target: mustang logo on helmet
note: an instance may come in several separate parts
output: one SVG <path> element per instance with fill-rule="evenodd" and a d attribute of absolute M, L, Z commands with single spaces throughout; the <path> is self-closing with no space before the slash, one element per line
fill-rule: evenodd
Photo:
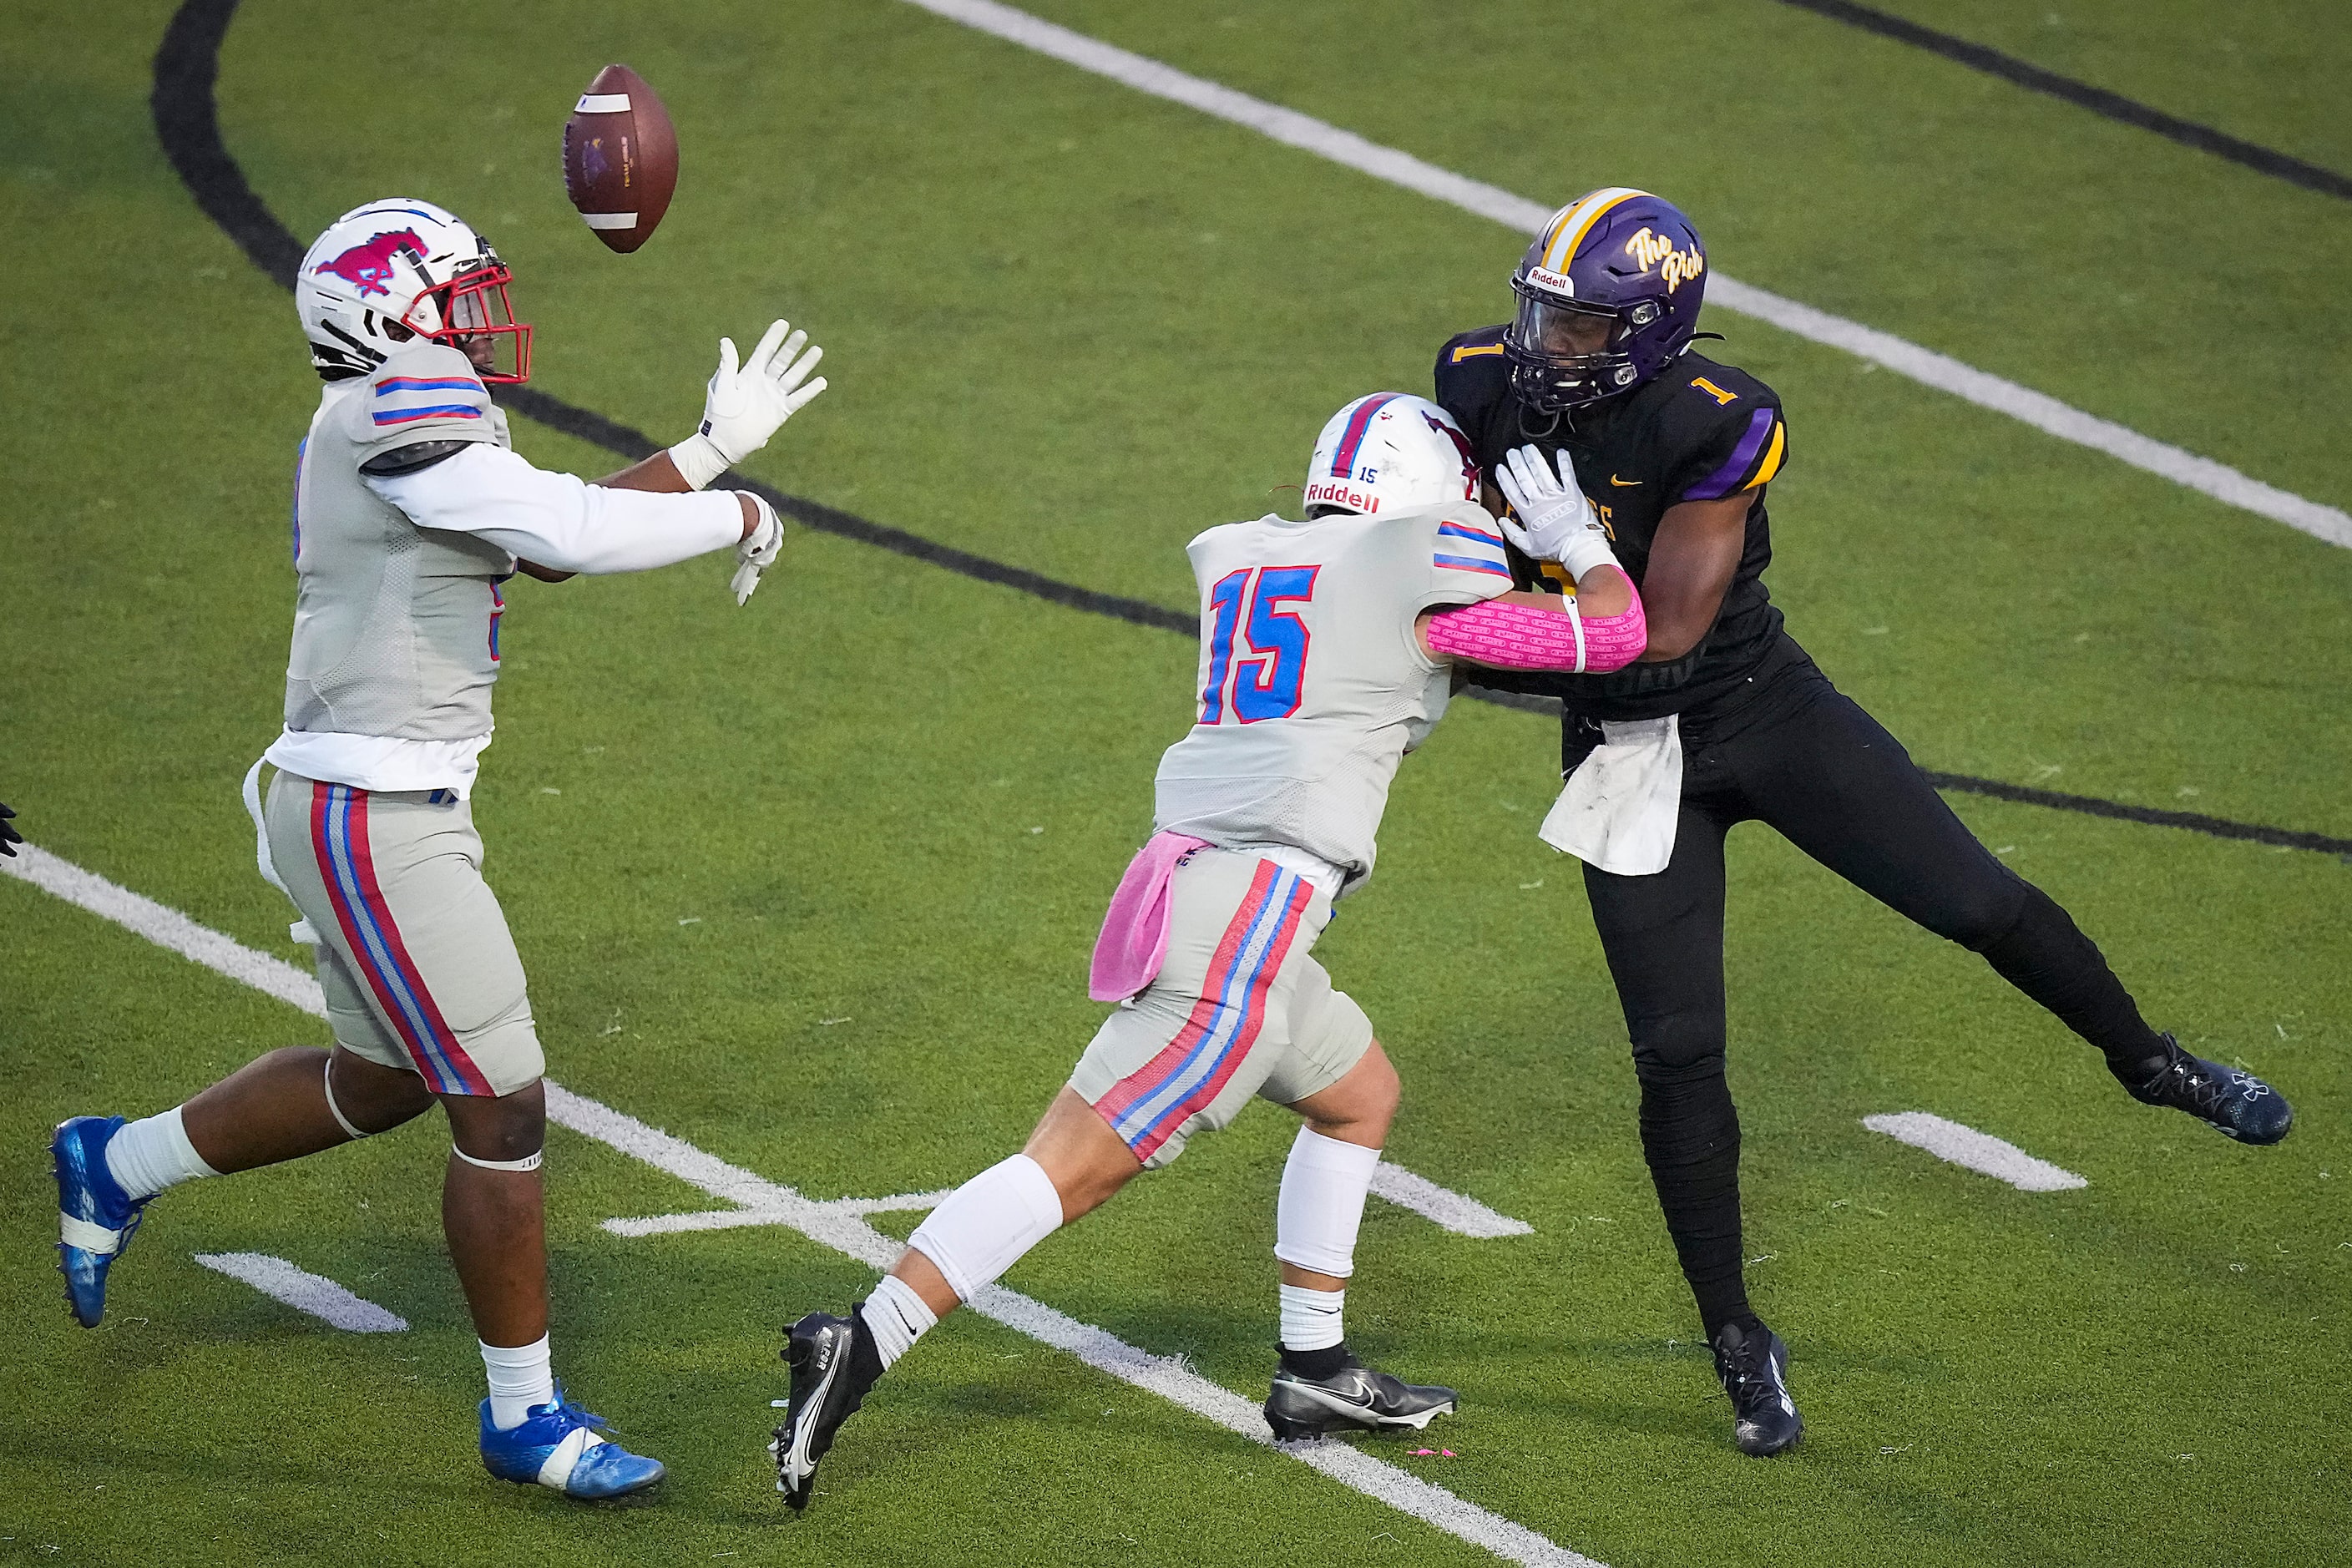
<path fill-rule="evenodd" d="M 362 296 L 389 295 L 394 258 L 404 248 L 423 255 L 425 244 L 410 228 L 376 234 L 366 242 L 346 250 L 313 268 L 314 273 L 333 273 L 355 286 Z"/>

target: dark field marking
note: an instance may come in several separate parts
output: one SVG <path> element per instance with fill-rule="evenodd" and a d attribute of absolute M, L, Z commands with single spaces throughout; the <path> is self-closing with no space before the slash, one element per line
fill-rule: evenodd
<path fill-rule="evenodd" d="M 2323 195 L 2352 200 L 2352 177 L 2168 113 L 1993 49 L 1849 0 L 1780 0 L 1783 4 L 1930 52 L 2027 89 L 2052 96 L 2098 114 Z"/>
<path fill-rule="evenodd" d="M 162 149 L 197 204 L 267 277 L 290 291 L 305 248 L 253 190 L 221 138 L 215 100 L 219 50 L 238 0 L 186 0 L 167 27 L 155 58 L 151 105 Z M 1190 636 L 1198 634 L 1195 616 L 1145 601 L 1101 593 L 944 544 L 733 475 L 736 487 L 753 491 L 804 525 L 1075 609 L 1143 626 Z M 2147 807 L 1931 770 L 1927 775 L 1936 788 L 2271 846 L 2352 857 L 2352 839 Z M 536 421 L 635 462 L 661 448 L 641 431 L 528 386 L 505 386 L 499 401 Z M 1470 688 L 1473 697 L 1498 706 L 1556 716 L 1556 700 Z M 1782 0 L 1831 15 L 1848 10 L 1909 29 L 1913 25 L 1835 0 Z"/>

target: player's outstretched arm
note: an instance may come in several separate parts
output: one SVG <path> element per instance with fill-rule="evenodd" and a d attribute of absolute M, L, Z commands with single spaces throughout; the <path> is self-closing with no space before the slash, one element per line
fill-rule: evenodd
<path fill-rule="evenodd" d="M 503 447 L 478 442 L 424 467 L 389 475 L 363 471 L 370 488 L 423 528 L 467 533 L 490 542 L 546 572 L 606 574 L 652 569 L 732 545 L 744 553 L 760 548 L 771 561 L 781 538 L 781 521 L 766 501 L 747 492 L 659 493 L 633 488 L 590 485 L 572 476 L 541 470 Z"/>
<path fill-rule="evenodd" d="M 1423 614 L 1415 625 L 1422 647 L 1430 657 L 1506 669 L 1606 674 L 1635 661 L 1647 643 L 1641 596 L 1621 569 L 1611 563 L 1592 568 L 1579 582 L 1579 594 L 1570 599 L 1545 593 L 1515 591 L 1473 605 Z"/>

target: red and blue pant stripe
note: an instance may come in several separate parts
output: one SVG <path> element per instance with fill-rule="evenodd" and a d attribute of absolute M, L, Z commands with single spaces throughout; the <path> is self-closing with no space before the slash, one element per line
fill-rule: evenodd
<path fill-rule="evenodd" d="M 375 874 L 368 833 L 368 791 L 318 781 L 313 784 L 310 820 L 313 850 L 341 931 L 354 962 L 425 1083 L 436 1094 L 493 1095 L 494 1089 L 446 1024 L 422 975 L 409 953 Z"/>
<path fill-rule="evenodd" d="M 1213 1103 L 1252 1047 L 1263 1026 L 1267 994 L 1279 973 L 1315 890 L 1304 879 L 1268 861 L 1260 861 L 1250 889 L 1220 941 L 1192 1012 L 1172 1041 L 1142 1068 L 1114 1086 L 1094 1107 L 1141 1162 L 1149 1160 L 1187 1120 Z"/>

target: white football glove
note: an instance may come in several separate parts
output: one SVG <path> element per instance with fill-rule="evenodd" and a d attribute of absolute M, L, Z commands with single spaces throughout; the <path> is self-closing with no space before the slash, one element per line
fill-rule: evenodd
<path fill-rule="evenodd" d="M 1515 546 L 1534 560 L 1557 562 L 1576 580 L 1599 565 L 1616 563 L 1606 530 L 1578 483 L 1570 454 L 1564 447 L 1558 454 L 1556 477 L 1538 447 L 1529 445 L 1509 451 L 1492 477 L 1518 516 L 1497 520 Z"/>
<path fill-rule="evenodd" d="M 804 331 L 791 331 L 787 321 L 779 319 L 769 328 L 740 369 L 732 339 L 721 338 L 719 364 L 708 384 L 704 417 L 696 434 L 669 449 L 672 459 L 693 489 L 701 490 L 733 466 L 762 447 L 785 421 L 826 388 L 825 378 L 805 381 L 824 356 L 821 347 L 801 352 L 808 338 Z"/>
<path fill-rule="evenodd" d="M 736 548 L 740 564 L 729 583 L 739 606 L 744 605 L 756 588 L 765 569 L 777 561 L 783 537 L 780 518 L 772 507 L 762 498 L 747 490 L 740 492 L 756 509 L 760 518 L 751 535 L 740 542 Z"/>

